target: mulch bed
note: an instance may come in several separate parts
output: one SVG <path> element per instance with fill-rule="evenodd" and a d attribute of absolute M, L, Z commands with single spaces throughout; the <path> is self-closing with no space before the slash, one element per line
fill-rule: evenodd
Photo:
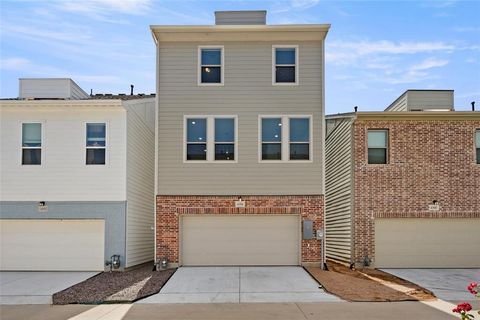
<path fill-rule="evenodd" d="M 173 269 L 162 271 L 152 271 L 153 265 L 146 265 L 139 268 L 123 272 L 104 272 L 97 275 L 53 295 L 53 304 L 59 305 L 72 304 L 90 304 L 113 303 L 130 303 L 157 293 L 174 273 L 177 269 Z"/>
<path fill-rule="evenodd" d="M 320 268 L 314 267 L 307 267 L 305 268 L 323 287 L 328 292 L 348 301 L 359 302 L 383 302 L 406 301 L 432 300 L 436 298 L 431 291 L 412 283 L 376 269 L 362 269 L 352 270 L 341 264 L 330 261 L 327 264 L 329 271 L 325 271 Z M 399 288 L 398 290 L 391 288 L 385 284 Z"/>

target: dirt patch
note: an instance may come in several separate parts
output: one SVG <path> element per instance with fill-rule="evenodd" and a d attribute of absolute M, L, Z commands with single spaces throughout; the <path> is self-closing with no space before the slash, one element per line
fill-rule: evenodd
<path fill-rule="evenodd" d="M 57 293 L 52 296 L 53 304 L 63 305 L 68 304 L 91 304 L 133 302 L 159 292 L 163 286 L 177 269 L 161 271 L 152 271 L 153 266 L 147 265 L 139 268 L 123 272 L 104 272 Z"/>
<path fill-rule="evenodd" d="M 325 271 L 320 268 L 312 267 L 307 267 L 306 270 L 323 286 L 326 291 L 335 295 L 345 300 L 360 302 L 382 302 L 405 301 L 432 300 L 436 298 L 430 291 L 410 282 L 404 280 L 379 270 L 371 269 L 362 269 L 352 270 L 341 264 L 329 261 L 327 264 L 330 271 Z"/>

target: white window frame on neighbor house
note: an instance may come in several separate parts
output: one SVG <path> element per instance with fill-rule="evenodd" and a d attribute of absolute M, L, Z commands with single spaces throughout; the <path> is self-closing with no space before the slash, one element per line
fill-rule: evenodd
<path fill-rule="evenodd" d="M 258 163 L 311 163 L 313 162 L 313 115 L 258 115 Z M 281 160 L 263 160 L 262 157 L 262 119 L 271 119 L 274 118 L 280 118 L 282 123 L 281 138 Z M 290 119 L 294 119 L 297 118 L 309 118 L 309 160 L 290 160 Z"/>
<path fill-rule="evenodd" d="M 475 130 L 474 139 L 474 145 L 475 147 L 474 151 L 475 163 L 478 165 L 480 165 L 480 157 L 478 156 L 477 155 L 477 150 L 480 149 L 480 129 L 476 129 L 478 130 Z"/>
<path fill-rule="evenodd" d="M 238 163 L 238 115 L 184 115 L 183 120 L 183 163 L 191 164 L 200 163 Z M 206 160 L 187 160 L 187 147 L 188 143 L 187 138 L 187 120 L 191 118 L 196 119 L 206 119 L 206 146 L 207 150 L 206 155 Z M 234 119 L 234 154 L 234 160 L 215 160 L 215 119 Z"/>
<path fill-rule="evenodd" d="M 224 46 L 222 45 L 201 45 L 203 46 L 198 46 L 197 53 L 197 85 L 200 86 L 224 86 L 224 79 L 225 63 L 224 58 L 225 54 L 224 51 Z M 201 78 L 202 74 L 201 69 L 202 68 L 201 57 L 202 49 L 220 49 L 221 51 L 221 56 L 220 75 L 221 79 L 220 83 L 203 83 Z"/>
<path fill-rule="evenodd" d="M 377 166 L 380 165 L 388 165 L 390 161 L 390 133 L 389 129 L 375 128 L 369 128 L 367 129 L 366 140 L 366 161 L 367 165 Z M 372 147 L 370 148 L 368 138 L 368 133 L 370 132 L 384 132 L 385 134 L 385 143 L 386 143 L 385 147 Z M 381 149 L 385 149 L 385 163 L 370 163 L 369 158 L 369 149 Z"/>
<path fill-rule="evenodd" d="M 20 123 L 20 160 L 19 162 L 21 166 L 28 167 L 39 167 L 43 166 L 45 155 L 44 157 L 45 152 L 44 141 L 44 132 L 45 122 L 43 121 L 25 121 Z M 40 124 L 41 128 L 40 133 L 41 137 L 40 141 L 40 147 L 24 147 L 23 144 L 23 125 L 25 124 Z M 40 164 L 23 164 L 23 150 L 26 149 L 40 149 L 41 151 L 40 160 Z"/>
<path fill-rule="evenodd" d="M 103 167 L 108 166 L 109 160 L 109 123 L 106 121 L 92 120 L 94 121 L 85 121 L 84 124 L 84 132 L 83 130 L 84 136 L 84 165 L 88 167 Z M 92 147 L 87 146 L 87 125 L 89 124 L 104 124 L 105 126 L 105 146 L 103 147 Z M 89 149 L 105 149 L 105 163 L 103 164 L 87 164 L 87 150 Z"/>
<path fill-rule="evenodd" d="M 272 85 L 279 86 L 294 86 L 299 85 L 299 46 L 297 45 L 272 45 Z M 291 48 L 295 49 L 295 65 L 281 65 L 284 66 L 294 66 L 295 68 L 295 82 L 276 82 L 276 49 L 279 48 Z"/>

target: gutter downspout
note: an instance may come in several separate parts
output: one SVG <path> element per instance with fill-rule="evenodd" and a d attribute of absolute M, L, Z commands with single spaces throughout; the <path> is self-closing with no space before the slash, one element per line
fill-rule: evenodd
<path fill-rule="evenodd" d="M 322 106 L 321 110 L 322 114 L 321 121 L 321 139 L 322 143 L 321 150 L 322 172 L 322 188 L 324 196 L 323 213 L 323 225 L 324 235 L 322 241 L 322 250 L 321 267 L 324 271 L 326 264 L 326 227 L 326 192 L 325 185 L 326 187 L 325 178 L 326 171 L 325 158 L 325 152 L 326 148 L 325 146 L 326 142 L 325 140 L 326 132 L 325 109 L 325 37 L 322 41 L 322 78 Z"/>

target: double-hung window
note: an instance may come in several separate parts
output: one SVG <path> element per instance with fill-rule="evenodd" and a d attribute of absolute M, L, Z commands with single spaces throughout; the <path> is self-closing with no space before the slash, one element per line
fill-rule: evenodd
<path fill-rule="evenodd" d="M 199 63 L 198 72 L 198 85 L 222 85 L 224 76 L 224 60 L 223 47 L 200 46 L 198 50 L 198 59 Z"/>
<path fill-rule="evenodd" d="M 387 164 L 388 158 L 388 130 L 368 130 L 367 142 L 368 146 L 368 164 Z"/>
<path fill-rule="evenodd" d="M 42 123 L 22 123 L 22 165 L 41 165 L 41 159 L 42 137 Z"/>
<path fill-rule="evenodd" d="M 106 161 L 106 123 L 86 123 L 86 165 L 105 165 Z"/>
<path fill-rule="evenodd" d="M 476 144 L 476 163 L 479 164 L 480 164 L 480 129 L 476 131 L 476 138 L 475 136 Z"/>
<path fill-rule="evenodd" d="M 311 139 L 312 132 L 311 123 L 311 116 L 298 116 L 260 116 L 260 146 L 259 150 L 260 154 L 259 161 L 311 161 L 312 142 Z"/>
<path fill-rule="evenodd" d="M 192 161 L 221 162 L 235 162 L 237 159 L 237 116 L 223 116 L 185 116 L 185 153 L 184 160 L 188 162 Z"/>
<path fill-rule="evenodd" d="M 272 58 L 273 62 L 272 71 L 272 80 L 273 84 L 298 84 L 298 46 L 293 46 L 277 45 L 272 47 Z"/>

